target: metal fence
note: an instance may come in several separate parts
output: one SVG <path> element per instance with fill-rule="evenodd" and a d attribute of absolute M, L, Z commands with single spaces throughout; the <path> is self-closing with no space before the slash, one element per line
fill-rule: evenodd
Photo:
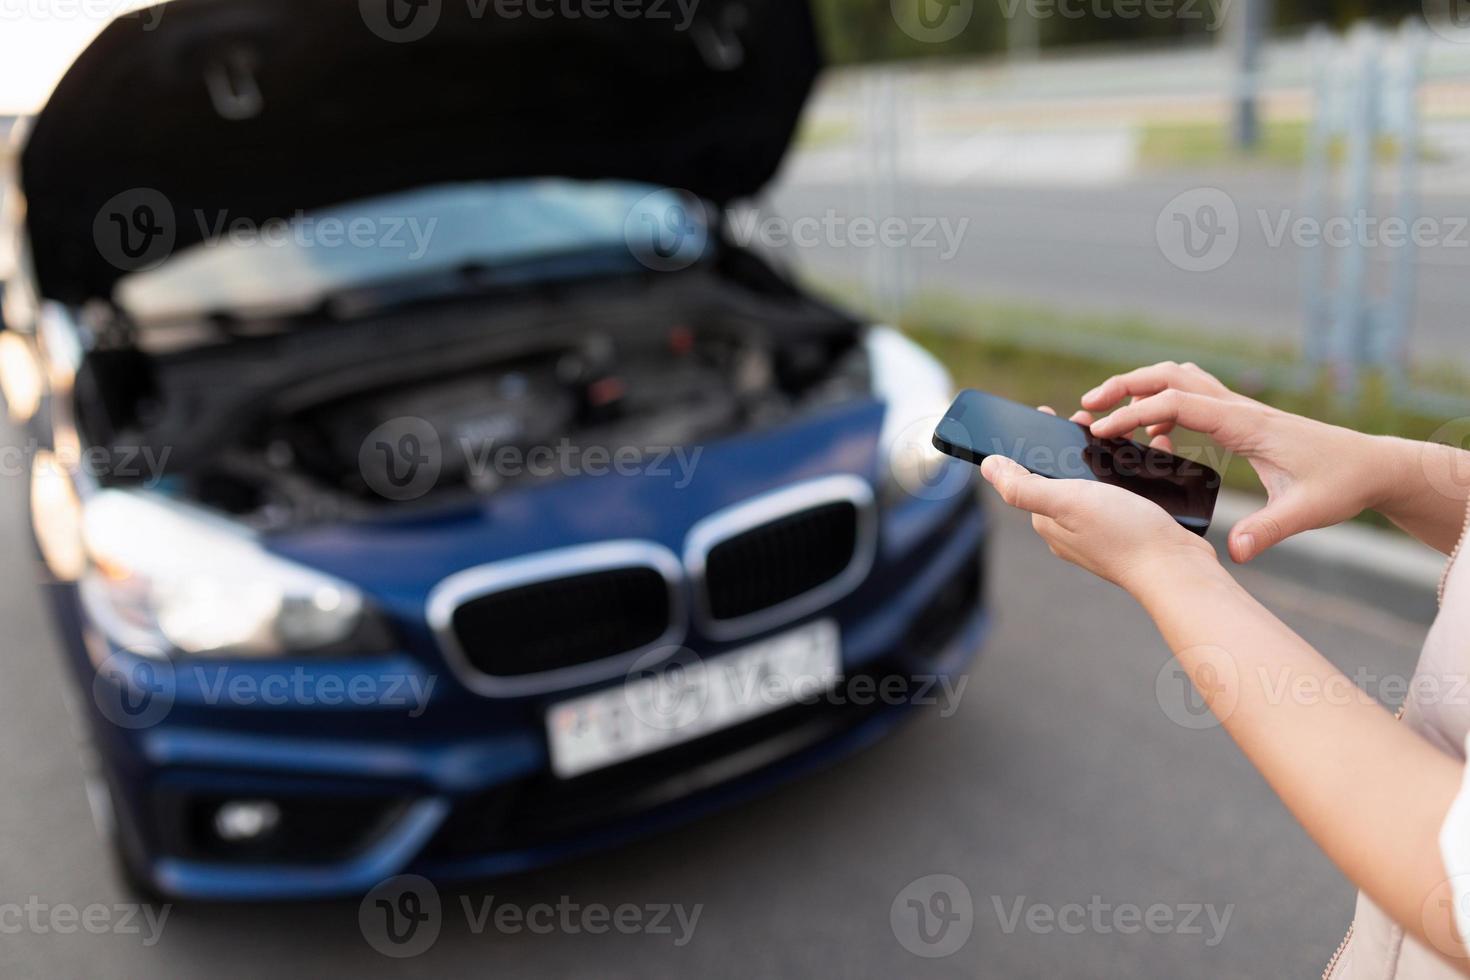
<path fill-rule="evenodd" d="M 1032 64 L 957 65 L 918 70 L 889 66 L 852 71 L 830 83 L 818 108 L 830 121 L 839 119 L 855 133 L 866 212 L 878 216 L 912 211 L 914 135 L 924 123 L 978 104 L 997 118 L 1023 119 L 1028 110 L 1082 95 L 1113 106 L 1136 100 L 1185 103 L 1207 98 L 1226 103 L 1243 86 L 1256 93 L 1287 93 L 1304 104 L 1307 134 L 1301 173 L 1300 212 L 1321 226 L 1362 214 L 1411 229 L 1419 216 L 1424 82 L 1470 80 L 1470 39 L 1447 39 L 1415 18 L 1392 30 L 1364 22 L 1344 35 L 1317 29 L 1300 39 L 1272 42 L 1250 78 L 1233 75 L 1231 60 L 1200 49 L 1055 60 Z M 1414 335 L 1417 247 L 1414 240 L 1372 263 L 1369 244 L 1355 237 L 1344 248 L 1302 250 L 1300 361 L 1262 365 L 1213 355 L 1213 361 L 1293 386 L 1316 385 L 1325 373 L 1345 402 L 1361 397 L 1366 376 L 1382 376 L 1396 401 L 1432 413 L 1470 414 L 1470 392 L 1431 389 L 1410 374 Z M 882 317 L 897 320 L 926 289 L 922 270 L 904 250 L 880 249 L 868 253 L 864 285 L 870 306 Z M 1138 338 L 1059 336 L 1039 331 L 1033 338 L 1038 347 L 1112 359 L 1179 356 L 1177 346 L 1163 347 Z M 1466 301 L 1470 308 L 1470 275 L 1466 278 Z"/>

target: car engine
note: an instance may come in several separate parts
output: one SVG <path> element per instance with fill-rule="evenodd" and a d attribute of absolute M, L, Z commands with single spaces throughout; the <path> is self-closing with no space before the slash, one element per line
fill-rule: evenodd
<path fill-rule="evenodd" d="M 88 432 L 114 444 L 169 446 L 167 488 L 264 530 L 500 491 L 507 486 L 555 477 L 494 466 L 497 452 L 523 459 L 536 447 L 668 449 L 780 422 L 814 405 L 849 399 L 868 391 L 867 370 L 854 326 L 822 306 L 802 307 L 707 281 L 694 288 L 651 287 L 596 295 L 595 316 L 586 307 L 592 296 L 498 304 L 492 313 L 462 304 L 419 314 L 399 312 L 342 326 L 287 330 L 175 351 L 95 359 L 89 385 L 97 393 Z M 431 490 L 410 500 L 381 492 L 393 483 L 394 447 L 437 442 L 439 470 Z"/>

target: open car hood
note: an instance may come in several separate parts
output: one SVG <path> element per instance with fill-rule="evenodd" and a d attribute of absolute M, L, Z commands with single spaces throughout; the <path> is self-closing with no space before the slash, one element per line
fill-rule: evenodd
<path fill-rule="evenodd" d="M 69 302 L 110 296 L 116 281 L 241 220 L 258 225 L 325 206 L 438 183 L 534 176 L 623 179 L 680 188 L 719 204 L 755 193 L 774 176 L 821 63 L 807 0 L 406 0 L 174 0 L 112 22 L 72 65 L 35 121 L 19 162 L 31 261 L 42 295 Z"/>

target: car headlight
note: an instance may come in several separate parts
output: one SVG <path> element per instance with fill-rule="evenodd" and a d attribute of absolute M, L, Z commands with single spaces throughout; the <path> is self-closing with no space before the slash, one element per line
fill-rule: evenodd
<path fill-rule="evenodd" d="M 921 347 L 892 327 L 876 327 L 868 332 L 867 343 L 874 393 L 888 405 L 878 440 L 884 468 L 879 496 L 890 506 L 911 498 L 934 500 L 954 497 L 970 488 L 973 467 L 935 450 L 932 441 L 933 431 L 954 398 L 954 382 L 942 364 Z"/>
<path fill-rule="evenodd" d="M 377 644 L 361 593 L 350 584 L 267 553 L 248 530 L 191 507 L 124 490 L 103 490 L 82 505 L 82 536 L 88 564 L 79 582 L 83 603 L 95 622 L 119 645 L 141 655 L 166 656 L 176 650 L 190 655 L 228 657 L 270 657 L 327 650 L 359 637 Z"/>

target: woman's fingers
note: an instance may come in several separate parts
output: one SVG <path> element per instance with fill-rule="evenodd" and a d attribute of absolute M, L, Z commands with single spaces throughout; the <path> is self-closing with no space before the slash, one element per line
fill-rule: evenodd
<path fill-rule="evenodd" d="M 1081 403 L 1084 408 L 1095 411 L 1107 411 L 1127 397 L 1143 398 L 1172 388 L 1197 393 L 1212 392 L 1219 383 L 1192 363 L 1163 362 L 1111 377 L 1082 396 Z"/>
<path fill-rule="evenodd" d="M 1014 461 L 1000 456 L 988 456 L 981 464 L 981 475 L 997 490 L 1008 505 L 1037 514 L 1054 517 L 1060 513 L 1065 503 L 1065 489 L 1062 485 L 1064 481 L 1051 480 L 1031 473 Z"/>
<path fill-rule="evenodd" d="M 1089 412 L 1084 410 L 1080 410 L 1070 415 L 1070 421 L 1090 426 L 1094 420 L 1094 416 Z M 1042 405 L 1037 408 L 1042 413 L 1055 416 L 1058 413 L 1051 407 L 1046 405 Z"/>
<path fill-rule="evenodd" d="M 1166 452 L 1173 453 L 1174 447 L 1172 440 L 1168 435 L 1159 435 L 1152 438 L 1149 443 L 1151 447 Z"/>
<path fill-rule="evenodd" d="M 1151 447 L 1173 453 L 1173 443 L 1168 434 L 1174 427 L 1174 423 L 1171 421 L 1147 426 L 1148 434 L 1152 437 L 1149 443 Z M 1095 418 L 1091 412 L 1084 410 L 1079 410 L 1070 417 L 1071 421 L 1090 427 L 1094 426 Z M 1038 410 L 1049 415 L 1056 415 L 1055 410 L 1049 406 L 1044 405 L 1038 406 Z"/>
<path fill-rule="evenodd" d="M 1139 427 L 1163 424 L 1177 424 L 1202 433 L 1215 435 L 1226 423 L 1226 416 L 1231 409 L 1227 404 L 1211 397 L 1171 389 L 1140 399 L 1093 423 L 1090 430 L 1099 437 L 1125 437 Z"/>

